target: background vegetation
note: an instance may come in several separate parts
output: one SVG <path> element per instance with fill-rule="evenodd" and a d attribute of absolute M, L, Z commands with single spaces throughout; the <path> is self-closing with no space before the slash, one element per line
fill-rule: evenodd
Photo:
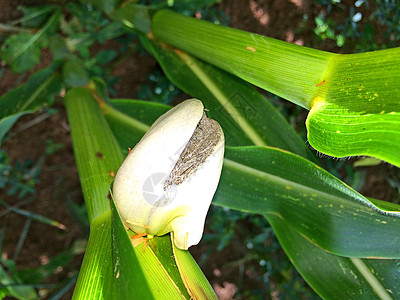
<path fill-rule="evenodd" d="M 88 222 L 75 165 L 65 112 L 60 100 L 63 95 L 57 95 L 54 102 L 49 99 L 49 105 L 30 115 L 22 116 L 9 132 L 0 132 L 4 138 L 0 152 L 0 202 L 2 206 L 0 236 L 2 255 L 0 274 L 1 285 L 12 283 L 18 290 L 26 281 L 40 297 L 52 299 L 70 298 L 80 265 L 88 233 Z M 146 99 L 166 104 L 174 104 L 188 97 L 168 80 L 154 60 L 140 44 L 134 32 L 129 32 L 119 23 L 109 19 L 95 7 L 83 1 L 48 1 L 39 6 L 29 1 L 1 1 L 0 22 L 1 63 L 0 72 L 0 96 L 28 80 L 35 80 L 34 73 L 54 63 L 67 59 L 63 72 L 65 84 L 73 86 L 89 80 L 88 75 L 103 78 L 111 97 Z M 141 1 L 144 4 L 170 8 L 184 14 L 314 48 L 342 53 L 361 52 L 400 46 L 400 9 L 395 1 L 284 1 L 212 1 Z M 220 298 L 251 299 L 274 298 L 285 299 L 297 297 L 311 299 L 317 297 L 292 266 L 279 245 L 272 229 L 263 217 L 213 206 L 207 219 L 206 232 L 200 245 L 190 249 Z M 400 174 L 398 169 L 374 160 L 338 160 L 321 156 L 321 165 L 364 195 L 400 204 Z M 304 121 L 306 114 L 304 110 L 272 95 L 268 95 L 278 109 L 305 139 Z M 82 77 L 75 75 L 83 65 Z M 27 97 L 31 96 L 30 90 L 23 90 Z M 68 77 L 69 70 L 74 70 L 74 76 Z M 8 291 L 3 287 L 0 291 L 5 295 Z M 47 93 L 53 97 L 50 87 Z"/>

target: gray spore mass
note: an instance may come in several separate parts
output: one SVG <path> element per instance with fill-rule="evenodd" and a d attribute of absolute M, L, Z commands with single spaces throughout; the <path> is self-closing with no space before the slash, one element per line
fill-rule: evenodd
<path fill-rule="evenodd" d="M 164 184 L 164 189 L 165 191 L 169 185 L 179 185 L 199 169 L 199 168 L 213 152 L 216 146 L 221 138 L 222 130 L 219 124 L 215 120 L 208 118 L 203 111 L 203 115 L 195 129 L 192 136 L 185 147 Z"/>

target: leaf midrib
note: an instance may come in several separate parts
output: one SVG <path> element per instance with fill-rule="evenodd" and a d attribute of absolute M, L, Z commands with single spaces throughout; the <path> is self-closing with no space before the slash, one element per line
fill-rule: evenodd
<path fill-rule="evenodd" d="M 377 295 L 380 299 L 389 300 L 393 299 L 384 287 L 379 280 L 370 270 L 364 263 L 360 258 L 350 258 L 350 260 L 353 264 L 358 270 L 371 287 L 373 291 L 375 291 Z"/>
<path fill-rule="evenodd" d="M 224 158 L 224 166 L 226 166 L 239 170 L 244 173 L 250 174 L 256 177 L 261 178 L 271 178 L 274 182 L 279 184 L 283 186 L 290 186 L 296 190 L 307 192 L 321 196 L 325 198 L 337 199 L 342 201 L 345 200 L 351 200 L 348 198 L 342 197 L 329 193 L 307 186 L 283 178 L 248 166 L 234 161 L 228 158 Z M 375 206 L 366 199 L 361 196 L 357 197 L 352 197 L 348 195 L 352 199 L 356 200 L 377 212 L 385 216 L 390 215 L 397 217 L 400 217 L 400 212 L 394 212 L 386 211 L 382 210 Z M 267 211 L 263 212 L 267 214 Z"/>

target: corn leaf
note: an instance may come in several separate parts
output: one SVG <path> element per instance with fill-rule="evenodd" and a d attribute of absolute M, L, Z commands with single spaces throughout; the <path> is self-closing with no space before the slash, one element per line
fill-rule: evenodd
<path fill-rule="evenodd" d="M 229 207 L 250 212 L 276 215 L 290 225 L 315 244 L 329 252 L 342 256 L 360 257 L 400 258 L 399 244 L 400 238 L 396 233 L 400 227 L 400 207 L 395 211 L 382 210 L 327 172 L 311 163 L 295 155 L 272 148 L 242 147 L 244 148 L 228 148 L 226 152 L 223 173 L 220 186 L 217 192 L 216 203 Z M 243 182 L 243 176 L 249 179 Z"/>
<path fill-rule="evenodd" d="M 104 218 L 108 213 L 111 217 L 111 210 L 110 201 L 108 198 L 110 185 L 113 179 L 112 172 L 116 173 L 123 160 L 122 154 L 113 134 L 109 128 L 103 116 L 99 111 L 98 105 L 87 89 L 81 88 L 70 89 L 65 99 L 69 123 L 70 123 L 75 156 L 82 184 L 82 188 L 85 199 L 90 199 L 86 203 L 89 220 L 91 222 L 99 218 Z"/>
<path fill-rule="evenodd" d="M 400 227 L 400 209 L 396 206 L 390 210 L 380 208 L 333 176 L 317 166 L 302 158 L 290 153 L 271 148 L 251 147 L 241 147 L 237 148 L 227 148 L 221 184 L 217 191 L 217 204 L 252 213 L 277 214 L 302 234 L 327 251 L 339 255 L 353 257 L 368 257 L 399 258 L 400 254 L 398 246 L 400 239 L 396 233 Z M 132 108 L 137 107 L 144 111 L 145 102 L 130 101 Z M 152 105 L 148 105 L 149 114 Z M 243 177 L 252 179 L 243 181 Z"/>
<path fill-rule="evenodd" d="M 398 84 L 400 77 L 400 48 L 356 54 L 335 56 L 332 60 L 326 74 L 326 83 L 315 93 L 311 109 L 306 122 L 310 144 L 321 152 L 331 155 L 340 157 L 356 155 L 368 155 L 382 159 L 400 167 L 400 88 Z"/>
<path fill-rule="evenodd" d="M 315 85 L 322 81 L 328 63 L 334 54 L 288 43 L 256 34 L 246 32 L 223 26 L 219 26 L 211 23 L 184 16 L 167 10 L 161 10 L 154 15 L 152 23 L 152 32 L 156 39 L 165 42 L 243 79 L 305 108 L 309 108 L 309 102 L 316 89 Z"/>
<path fill-rule="evenodd" d="M 108 172 L 117 169 L 122 161 L 122 155 L 115 144 L 114 139 L 102 115 L 98 113 L 98 107 L 88 90 L 81 88 L 77 88 L 69 91 L 65 97 L 65 101 L 74 149 L 75 156 L 90 221 L 90 233 L 87 247 L 75 289 L 73 299 L 105 299 L 106 287 L 111 287 L 112 274 L 111 221 L 111 208 L 107 195 L 112 178 Z"/>
<path fill-rule="evenodd" d="M 202 272 L 199 272 L 199 268 L 196 262 L 193 258 L 188 251 L 182 250 L 178 248 L 173 245 L 173 252 L 183 281 L 189 293 L 192 297 L 191 299 L 205 300 L 218 299 L 209 283 Z"/>
<path fill-rule="evenodd" d="M 212 24 L 164 10 L 156 13 L 152 22 L 152 33 L 158 39 L 225 70 L 241 78 L 310 110 L 307 121 L 309 143 L 316 149 L 326 154 L 338 157 L 357 155 L 371 155 L 400 167 L 400 152 L 398 148 L 400 141 L 400 89 L 398 85 L 400 78 L 400 48 L 391 49 L 359 54 L 343 55 L 325 52 L 284 42 L 259 35 Z"/>
<path fill-rule="evenodd" d="M 296 268 L 302 276 L 315 291 L 324 299 L 396 299 L 400 297 L 400 292 L 398 266 L 398 260 L 366 259 L 343 257 L 331 254 L 316 246 L 308 239 L 300 234 L 276 215 L 270 215 L 266 217 L 276 233 L 280 243 Z"/>
<path fill-rule="evenodd" d="M 185 298 L 190 299 L 190 295 L 184 284 L 183 279 L 183 275 L 182 277 L 177 267 L 177 263 L 175 259 L 175 255 L 173 251 L 174 246 L 173 241 L 170 234 L 169 234 L 149 240 L 149 244 L 151 249 L 158 258 L 160 262 L 167 271 L 171 278 L 175 283 Z M 183 251 L 186 253 L 190 256 L 190 253 L 187 251 Z M 198 267 L 196 271 L 202 273 Z M 207 284 L 209 282 L 206 280 Z"/>
<path fill-rule="evenodd" d="M 152 250 L 147 246 L 142 248 L 142 243 L 133 249 L 132 243 L 114 205 L 113 206 L 113 244 L 113 253 L 112 257 L 113 273 L 113 285 L 107 288 L 111 299 L 129 299 L 133 297 L 140 299 L 186 299 L 168 273 L 162 266 L 159 260 Z M 159 255 L 165 255 L 164 252 Z"/>

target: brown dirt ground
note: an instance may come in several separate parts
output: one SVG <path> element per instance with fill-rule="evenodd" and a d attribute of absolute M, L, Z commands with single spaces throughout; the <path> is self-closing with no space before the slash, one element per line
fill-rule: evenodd
<path fill-rule="evenodd" d="M 68 227 L 65 231 L 36 222 L 32 222 L 28 235 L 17 261 L 19 268 L 36 267 L 68 247 L 76 240 L 84 238 L 79 227 L 68 212 L 65 203 L 68 198 L 80 204 L 83 200 L 74 159 L 66 113 L 60 100 L 55 105 L 58 112 L 35 125 L 18 132 L 26 123 L 40 116 L 41 112 L 22 117 L 11 131 L 17 133 L 5 142 L 4 147 L 12 161 L 30 159 L 37 161 L 44 153 L 46 140 L 50 139 L 65 146 L 61 149 L 45 158 L 36 188 L 36 195 L 32 197 L 32 201 L 21 208 L 55 219 Z M 302 45 L 315 45 L 313 34 L 314 18 L 319 12 L 319 7 L 311 0 L 274 0 L 268 1 L 254 0 L 224 1 L 218 6 L 230 17 L 230 26 Z M 216 289 L 222 299 L 230 299 L 240 274 L 245 274 L 246 279 L 243 284 L 243 289 L 264 288 L 252 285 L 252 279 L 261 275 L 255 266 L 241 260 L 246 250 L 239 241 L 240 237 L 221 252 L 212 252 L 210 260 L 204 268 L 205 274 Z M 156 62 L 150 57 L 144 58 L 134 54 L 116 67 L 113 74 L 121 79 L 115 86 L 117 97 L 135 97 L 138 87 L 145 82 L 146 75 L 156 69 Z M 390 166 L 382 165 L 375 169 L 371 169 L 367 175 L 367 184 L 362 192 L 369 196 L 387 200 L 392 198 L 393 194 L 382 174 L 390 171 Z M 26 219 L 14 213 L 10 213 L 8 218 L 2 218 L 2 226 L 6 225 L 6 232 L 3 243 L 3 257 L 12 257 L 21 231 Z M 15 8 L 19 5 L 37 5 L 39 1 L 31 0 L 10 1 L 0 0 L 0 23 L 18 18 L 21 14 Z M 22 76 L 13 74 L 6 68 L 0 83 L 0 96 L 28 78 L 31 72 Z M 58 270 L 54 276 L 49 278 L 47 282 L 55 282 L 63 280 L 72 272 L 79 269 L 82 255 L 76 257 L 68 267 Z M 0 199 L 12 205 L 18 204 L 21 200 L 6 195 L 4 191 L 0 191 Z M 336 46 L 330 40 L 317 45 L 320 50 L 337 51 Z M 42 63 L 34 69 L 41 69 L 51 61 L 49 51 L 42 51 Z M 192 251 L 198 259 L 204 249 L 200 245 Z M 304 26 L 302 21 L 304 12 L 310 16 Z M 300 25 L 305 28 L 298 34 L 297 29 Z M 72 292 L 63 297 L 68 300 L 71 296 Z M 244 268 L 244 272 L 240 273 L 240 268 Z"/>

